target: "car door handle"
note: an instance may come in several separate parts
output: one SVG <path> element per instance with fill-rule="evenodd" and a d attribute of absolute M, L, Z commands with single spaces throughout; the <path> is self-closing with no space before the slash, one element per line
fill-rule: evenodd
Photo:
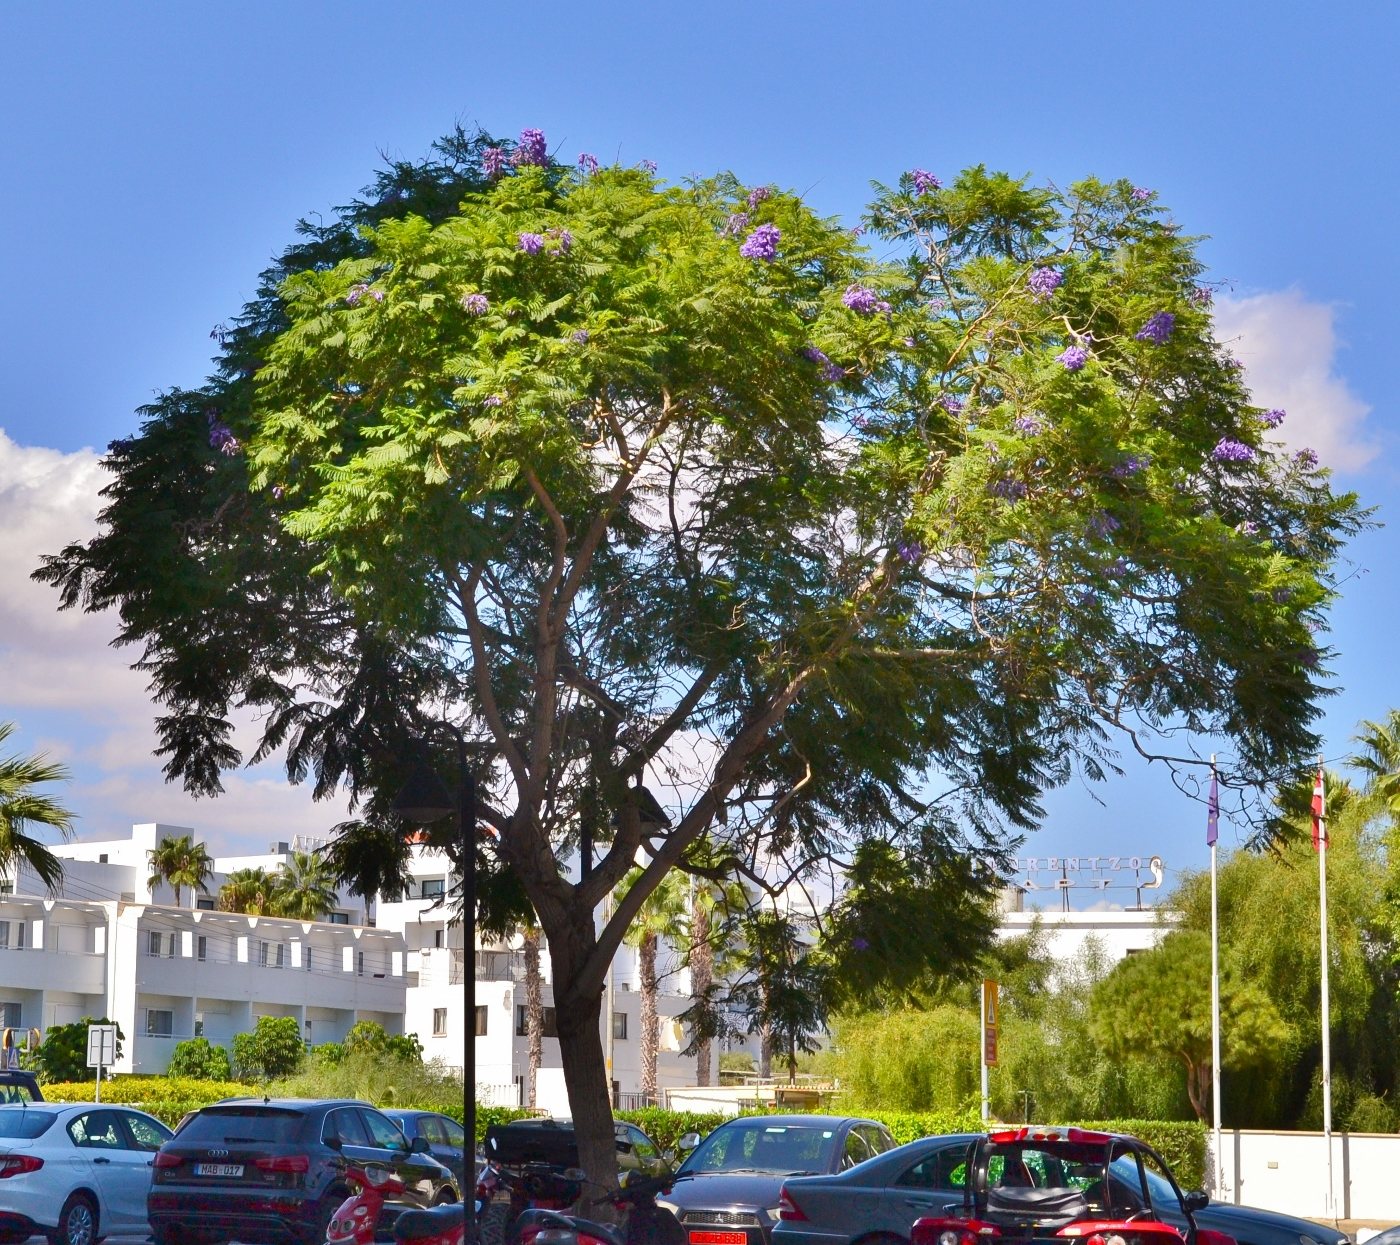
<path fill-rule="evenodd" d="M 110 1164 L 110 1158 L 103 1156 L 98 1156 L 93 1159 L 94 1164 Z"/>

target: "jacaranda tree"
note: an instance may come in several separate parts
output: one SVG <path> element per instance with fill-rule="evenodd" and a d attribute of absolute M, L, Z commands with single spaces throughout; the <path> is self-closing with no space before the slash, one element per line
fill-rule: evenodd
<path fill-rule="evenodd" d="M 788 193 L 724 176 L 667 186 L 648 168 L 555 165 L 538 130 L 511 147 L 459 136 L 434 163 L 389 171 L 372 196 L 289 254 L 226 339 L 219 372 L 206 388 L 165 395 L 135 438 L 114 445 L 105 532 L 45 563 L 66 604 L 117 608 L 153 679 L 169 773 L 204 792 L 242 758 L 229 739 L 232 704 L 267 711 L 258 759 L 285 748 L 292 779 L 314 773 L 318 795 L 343 785 L 379 816 L 411 740 L 442 716 L 461 729 L 480 791 L 484 865 L 503 862 L 536 910 L 550 950 L 564 1070 L 584 1166 L 602 1176 L 615 1164 L 599 1020 L 606 967 L 646 898 L 705 836 L 705 862 L 767 889 L 875 839 L 924 861 L 913 919 L 932 920 L 924 878 L 960 894 L 991 888 L 971 857 L 1038 819 L 1040 792 L 1075 771 L 1102 778 L 1123 732 L 1149 753 L 1175 728 L 1231 740 L 1243 780 L 1270 774 L 1310 753 L 1326 655 L 1319 638 L 1339 542 L 1364 520 L 1351 496 L 1334 496 L 1314 456 L 1284 456 L 1268 437 L 1283 413 L 1258 409 L 1211 332 L 1210 294 L 1194 251 L 1149 191 L 1091 179 L 1060 192 L 973 168 L 945 188 L 923 169 L 878 192 L 864 234 L 899 262 L 876 262 L 865 241 Z M 865 933 L 856 899 L 841 910 L 842 939 L 821 949 L 832 982 L 861 982 L 912 945 L 883 946 L 901 883 L 879 852 L 879 878 L 854 878 L 880 916 Z M 604 849 L 585 876 L 560 870 L 582 835 Z M 598 931 L 594 912 L 640 859 L 643 870 Z M 456 751 L 432 735 L 446 778 Z"/>

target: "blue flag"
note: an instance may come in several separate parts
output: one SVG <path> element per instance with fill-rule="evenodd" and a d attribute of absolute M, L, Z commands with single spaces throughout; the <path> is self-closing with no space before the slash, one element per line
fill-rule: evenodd
<path fill-rule="evenodd" d="M 1217 843 L 1218 835 L 1219 802 L 1216 772 L 1212 768 L 1212 777 L 1208 800 L 1208 812 L 1206 842 L 1208 846 L 1213 846 Z"/>

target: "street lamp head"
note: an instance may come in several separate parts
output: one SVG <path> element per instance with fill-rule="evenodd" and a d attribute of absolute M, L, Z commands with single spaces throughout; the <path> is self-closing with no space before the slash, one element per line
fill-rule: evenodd
<path fill-rule="evenodd" d="M 422 761 L 416 763 L 392 804 L 393 811 L 406 820 L 418 823 L 430 823 L 451 815 L 457 811 L 457 802 L 437 774 Z"/>

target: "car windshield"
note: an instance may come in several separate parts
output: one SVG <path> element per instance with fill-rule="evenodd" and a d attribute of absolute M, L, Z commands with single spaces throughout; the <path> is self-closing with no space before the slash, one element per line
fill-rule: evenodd
<path fill-rule="evenodd" d="M 202 1143 L 214 1141 L 219 1143 L 286 1142 L 293 1140 L 303 1118 L 299 1112 L 253 1107 L 249 1108 L 223 1108 L 200 1111 L 179 1130 L 180 1141 Z"/>
<path fill-rule="evenodd" d="M 803 1125 L 771 1125 L 756 1121 L 722 1126 L 711 1134 L 685 1160 L 678 1173 L 755 1172 L 782 1174 L 830 1171 L 837 1146 L 836 1129 Z"/>
<path fill-rule="evenodd" d="M 0 1111 L 0 1137 L 14 1139 L 31 1139 L 39 1137 L 51 1126 L 55 1117 L 51 1113 L 28 1111 L 21 1109 Z"/>

